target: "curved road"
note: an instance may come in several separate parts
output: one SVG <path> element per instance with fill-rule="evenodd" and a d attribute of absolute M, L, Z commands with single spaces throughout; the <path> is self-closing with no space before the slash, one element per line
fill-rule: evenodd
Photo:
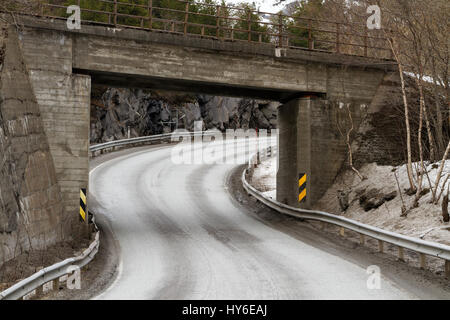
<path fill-rule="evenodd" d="M 105 162 L 93 169 L 90 175 L 90 192 L 99 204 L 93 210 L 105 215 L 120 246 L 120 266 L 117 278 L 108 289 L 96 298 L 103 299 L 411 299 L 418 298 L 382 277 L 381 290 L 369 290 L 366 285 L 368 277 L 365 269 L 344 259 L 311 246 L 264 224 L 252 217 L 232 199 L 226 188 L 226 180 L 235 165 L 215 164 L 174 164 L 171 160 L 171 147 L 166 146 L 130 153 Z"/>

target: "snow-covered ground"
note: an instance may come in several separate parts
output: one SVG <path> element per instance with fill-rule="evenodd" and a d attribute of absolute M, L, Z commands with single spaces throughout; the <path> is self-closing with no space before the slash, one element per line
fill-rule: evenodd
<path fill-rule="evenodd" d="M 360 173 L 368 179 L 363 181 L 352 171 L 347 171 L 339 175 L 334 184 L 314 207 L 314 209 L 337 214 L 374 226 L 407 235 L 450 245 L 450 224 L 443 222 L 441 206 L 443 195 L 437 205 L 430 203 L 432 196 L 430 191 L 420 199 L 418 208 L 412 208 L 414 197 L 406 195 L 405 190 L 409 188 L 409 184 L 405 165 L 396 167 L 388 166 L 378 166 L 373 162 L 362 167 Z M 256 168 L 250 182 L 259 190 L 275 199 L 276 179 L 276 158 L 264 162 Z M 375 193 L 375 203 L 387 195 L 396 193 L 395 198 L 383 202 L 379 207 L 365 211 L 364 207 L 364 201 L 360 204 L 361 197 L 365 195 L 368 201 Z M 401 217 L 402 202 L 398 190 L 394 174 L 394 169 L 396 170 L 404 202 L 408 212 L 407 217 Z M 438 171 L 438 163 L 427 167 L 429 178 L 433 185 Z M 442 174 L 441 185 L 450 172 L 450 160 L 447 160 Z M 341 208 L 343 201 L 338 200 L 348 197 L 348 207 L 344 212 Z M 423 187 L 429 190 L 429 183 L 426 175 L 423 181 Z"/>

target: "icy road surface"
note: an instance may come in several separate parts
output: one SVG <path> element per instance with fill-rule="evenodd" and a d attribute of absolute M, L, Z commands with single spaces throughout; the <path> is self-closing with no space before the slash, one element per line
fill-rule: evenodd
<path fill-rule="evenodd" d="M 365 268 L 300 241 L 255 219 L 233 200 L 226 187 L 226 180 L 231 171 L 239 164 L 174 164 L 171 160 L 171 146 L 166 146 L 130 153 L 102 163 L 90 172 L 90 192 L 98 203 L 91 209 L 105 215 L 120 246 L 120 263 L 118 276 L 111 286 L 97 298 L 102 299 L 413 299 L 417 297 L 386 279 L 381 279 L 381 289 L 370 290 L 367 286 L 368 275 Z"/>

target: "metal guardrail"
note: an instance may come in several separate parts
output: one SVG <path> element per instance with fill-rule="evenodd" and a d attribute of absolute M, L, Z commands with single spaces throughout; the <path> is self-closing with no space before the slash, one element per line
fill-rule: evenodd
<path fill-rule="evenodd" d="M 426 265 L 425 255 L 441 258 L 445 260 L 444 272 L 447 277 L 450 277 L 450 246 L 438 243 L 426 241 L 421 239 L 407 236 L 365 224 L 350 219 L 325 212 L 291 207 L 265 196 L 255 188 L 247 182 L 246 178 L 247 168 L 242 175 L 242 183 L 245 190 L 252 196 L 269 207 L 283 214 L 297 218 L 303 219 L 320 221 L 323 223 L 328 223 L 342 228 L 340 232 L 343 236 L 345 229 L 351 230 L 360 234 L 361 244 L 365 244 L 365 236 L 379 240 L 379 249 L 382 253 L 384 249 L 383 242 L 392 244 L 398 247 L 399 260 L 404 260 L 404 248 L 413 251 L 419 254 L 421 268 L 425 269 Z M 259 163 L 260 155 L 256 154 L 249 160 L 249 169 L 252 170 L 255 165 Z"/>
<path fill-rule="evenodd" d="M 114 149 L 118 147 L 151 143 L 159 143 L 163 142 L 167 140 L 166 142 L 175 142 L 171 140 L 174 137 L 189 137 L 214 135 L 214 133 L 204 132 L 201 131 L 197 132 L 182 132 L 161 134 L 142 137 L 138 137 L 134 138 L 117 140 L 99 144 L 96 144 L 89 147 L 89 151 L 92 152 L 101 151 L 107 149 Z"/>
<path fill-rule="evenodd" d="M 289 48 L 338 53 L 377 58 L 392 59 L 392 53 L 383 30 L 368 30 L 365 23 L 344 22 L 291 15 L 287 15 L 282 12 L 276 13 L 262 12 L 251 7 L 240 7 L 190 0 L 174 0 L 169 3 L 162 4 L 158 1 L 152 0 L 135 0 L 131 3 L 118 0 L 93 0 L 89 1 L 69 0 L 64 2 L 51 0 L 44 0 L 35 11 L 42 17 L 65 19 L 69 16 L 66 9 L 71 5 L 78 5 L 81 10 L 81 19 L 83 23 L 95 24 L 118 27 L 123 27 L 176 34 L 187 36 L 194 36 L 224 41 L 239 41 L 271 44 L 280 48 Z"/>
<path fill-rule="evenodd" d="M 23 297 L 47 283 L 51 281 L 57 281 L 53 285 L 54 290 L 60 278 L 73 272 L 73 269 L 68 268 L 75 266 L 81 269 L 83 267 L 92 261 L 98 251 L 100 242 L 99 237 L 99 231 L 97 231 L 94 240 L 87 249 L 83 251 L 81 255 L 67 259 L 48 267 L 42 269 L 28 278 L 24 279 L 0 293 L 0 300 L 16 300 Z"/>

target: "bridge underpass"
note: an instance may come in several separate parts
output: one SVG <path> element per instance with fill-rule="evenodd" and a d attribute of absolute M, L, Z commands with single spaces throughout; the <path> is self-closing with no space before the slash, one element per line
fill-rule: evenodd
<path fill-rule="evenodd" d="M 356 127 L 361 120 L 362 110 L 369 108 L 381 83 L 394 69 L 389 61 L 312 51 L 284 49 L 283 55 L 279 56 L 272 45 L 266 44 L 223 42 L 214 40 L 123 28 L 119 29 L 92 25 L 83 25 L 81 30 L 67 30 L 65 21 L 21 16 L 19 22 L 26 27 L 19 33 L 27 66 L 30 70 L 31 80 L 40 109 L 64 202 L 66 216 L 79 219 L 72 213 L 78 209 L 80 188 L 86 188 L 89 183 L 89 118 L 91 84 L 95 83 L 121 87 L 135 87 L 205 93 L 219 95 L 279 100 L 284 104 L 279 109 L 280 149 L 277 182 L 277 199 L 286 204 L 308 208 L 320 197 L 333 180 L 346 157 L 345 144 L 335 125 L 334 120 L 341 104 L 349 104 Z M 300 172 L 306 174 L 308 195 L 305 202 L 298 203 L 298 180 Z"/>

